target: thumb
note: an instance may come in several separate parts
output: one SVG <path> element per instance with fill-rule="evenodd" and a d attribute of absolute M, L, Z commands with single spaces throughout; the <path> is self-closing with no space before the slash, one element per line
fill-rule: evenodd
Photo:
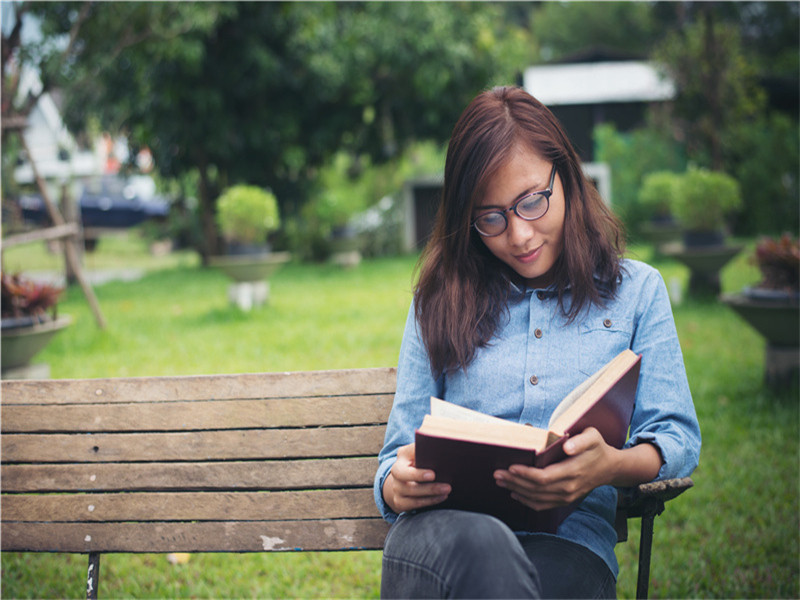
<path fill-rule="evenodd" d="M 581 453 L 598 444 L 604 440 L 598 430 L 593 427 L 589 427 L 577 435 L 569 438 L 564 444 L 563 448 L 565 453 L 569 456 L 574 456 Z"/>

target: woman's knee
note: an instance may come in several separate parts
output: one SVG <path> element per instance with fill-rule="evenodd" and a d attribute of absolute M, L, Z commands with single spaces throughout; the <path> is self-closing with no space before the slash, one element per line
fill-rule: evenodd
<path fill-rule="evenodd" d="M 539 579 L 515 535 L 501 521 L 483 514 L 446 510 L 437 510 L 401 517 L 389 533 L 384 549 L 384 578 L 387 585 L 383 591 L 408 592 L 408 589 L 397 590 L 396 585 L 424 586 L 434 595 L 442 595 L 485 597 L 509 596 L 520 597 L 535 597 Z M 412 572 L 418 573 L 416 577 L 408 575 Z M 409 596 L 426 595 L 410 593 Z"/>

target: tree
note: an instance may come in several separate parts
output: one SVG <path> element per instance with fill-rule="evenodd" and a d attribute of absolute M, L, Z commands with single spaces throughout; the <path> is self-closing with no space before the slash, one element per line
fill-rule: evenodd
<path fill-rule="evenodd" d="M 673 117 L 681 131 L 690 157 L 717 170 L 724 170 L 724 141 L 728 135 L 731 125 L 752 118 L 764 109 L 766 99 L 763 90 L 758 86 L 756 70 L 743 53 L 739 30 L 733 25 L 720 23 L 711 5 L 701 10 L 697 21 L 669 35 L 655 52 L 655 56 L 676 83 L 678 93 L 674 106 Z"/>
<path fill-rule="evenodd" d="M 75 29 L 83 13 L 69 60 L 62 64 L 40 63 L 64 90 L 66 101 L 65 121 L 76 131 L 95 119 L 106 129 L 125 131 L 132 143 L 149 146 L 160 174 L 174 179 L 196 171 L 205 245 L 201 252 L 205 258 L 216 252 L 218 237 L 214 216 L 215 199 L 223 189 L 238 182 L 273 189 L 285 212 L 296 213 L 319 167 L 338 151 L 367 155 L 374 161 L 389 160 L 417 139 L 445 139 L 460 110 L 473 94 L 495 81 L 509 82 L 530 60 L 524 29 L 506 23 L 503 7 L 489 4 L 405 3 L 185 3 L 133 2 L 83 5 L 70 3 L 34 5 L 33 10 L 44 19 L 49 36 Z"/>
<path fill-rule="evenodd" d="M 629 57 L 645 57 L 663 30 L 663 24 L 655 19 L 652 3 L 640 2 L 543 2 L 531 15 L 531 26 L 535 38 L 541 46 L 543 59 L 556 61 L 593 51 Z"/>

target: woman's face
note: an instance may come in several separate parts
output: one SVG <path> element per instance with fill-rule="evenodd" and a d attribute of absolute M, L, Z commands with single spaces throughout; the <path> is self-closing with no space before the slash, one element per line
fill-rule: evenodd
<path fill-rule="evenodd" d="M 512 211 L 505 212 L 508 224 L 504 232 L 494 237 L 481 236 L 486 247 L 500 260 L 510 267 L 525 280 L 529 287 L 545 287 L 552 283 L 552 268 L 562 251 L 565 214 L 565 202 L 560 179 L 556 172 L 548 209 L 545 215 L 535 221 L 525 221 Z M 517 145 L 509 158 L 490 179 L 482 198 L 478 199 L 472 215 L 473 219 L 490 210 L 507 209 L 523 196 L 532 192 L 548 189 L 553 165 L 523 145 Z"/>

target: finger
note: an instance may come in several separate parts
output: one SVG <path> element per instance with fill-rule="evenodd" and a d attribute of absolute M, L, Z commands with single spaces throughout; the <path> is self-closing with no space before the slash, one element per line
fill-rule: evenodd
<path fill-rule="evenodd" d="M 585 452 L 598 445 L 604 442 L 603 437 L 595 427 L 589 427 L 576 436 L 571 437 L 564 443 L 563 448 L 564 452 L 569 456 L 573 456 Z"/>
<path fill-rule="evenodd" d="M 441 483 L 428 483 L 422 484 L 415 482 L 410 482 L 404 485 L 402 484 L 398 487 L 401 494 L 407 497 L 415 497 L 419 498 L 426 497 L 436 497 L 449 495 L 451 488 L 449 484 Z"/>

